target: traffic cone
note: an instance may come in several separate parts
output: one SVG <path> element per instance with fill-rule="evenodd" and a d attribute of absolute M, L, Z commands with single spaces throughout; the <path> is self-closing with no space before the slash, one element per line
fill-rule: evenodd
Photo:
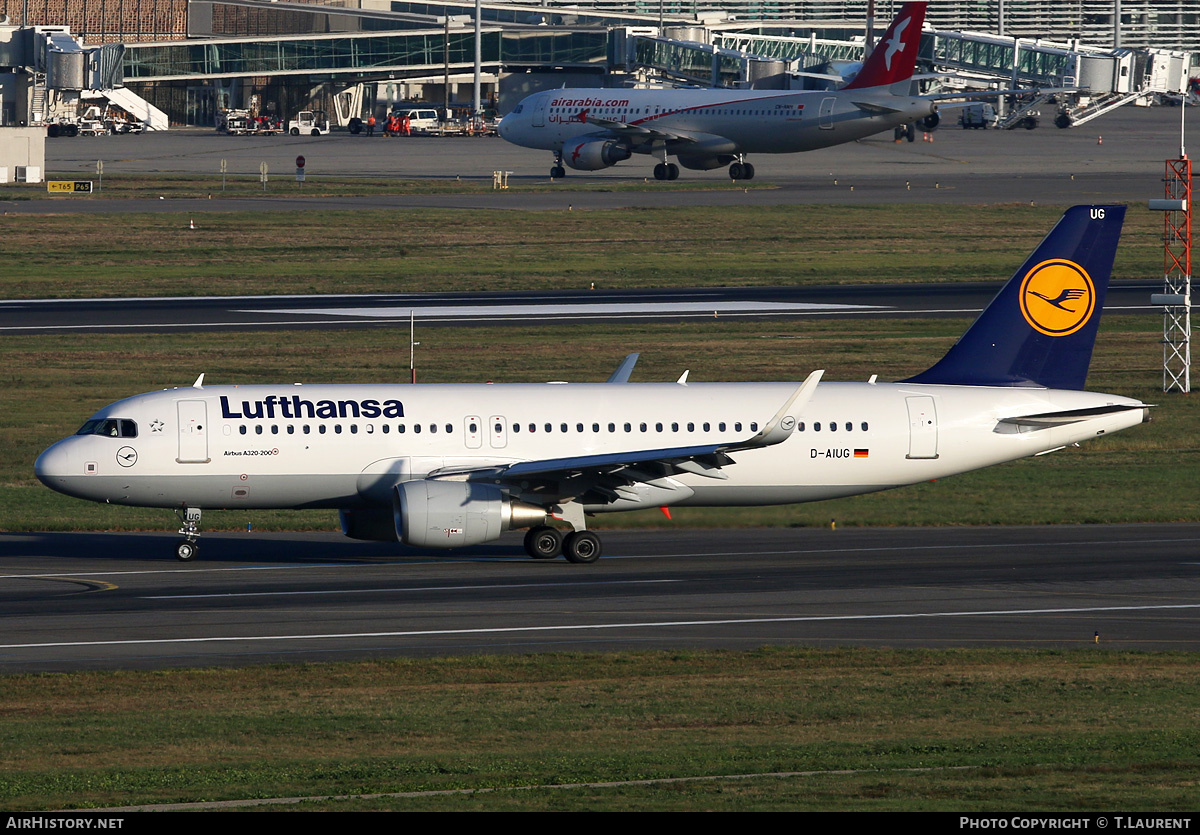
<path fill-rule="evenodd" d="M 1102 135 L 1098 136 L 1098 140 L 1097 145 L 1102 145 L 1103 144 L 1103 140 Z"/>

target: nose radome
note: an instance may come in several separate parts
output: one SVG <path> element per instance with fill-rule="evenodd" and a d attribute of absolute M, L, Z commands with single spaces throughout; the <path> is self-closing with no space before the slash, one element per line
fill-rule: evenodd
<path fill-rule="evenodd" d="M 68 455 L 63 447 L 63 442 L 60 441 L 48 448 L 39 455 L 34 464 L 34 471 L 37 478 L 46 486 L 55 487 L 50 481 L 67 474 L 67 463 Z"/>

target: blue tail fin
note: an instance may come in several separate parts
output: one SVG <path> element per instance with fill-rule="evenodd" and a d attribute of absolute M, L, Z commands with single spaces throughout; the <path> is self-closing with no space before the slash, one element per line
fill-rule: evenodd
<path fill-rule="evenodd" d="M 949 352 L 930 369 L 902 382 L 933 384 L 999 386 L 1040 386 L 1063 389 L 1083 389 L 1125 213 L 1125 206 L 1075 206 L 1066 211 L 1060 221 Z"/>

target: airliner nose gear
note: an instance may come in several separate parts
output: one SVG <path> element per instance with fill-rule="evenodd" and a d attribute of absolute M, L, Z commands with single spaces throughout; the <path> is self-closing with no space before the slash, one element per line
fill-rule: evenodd
<path fill-rule="evenodd" d="M 175 511 L 182 525 L 178 532 L 186 538 L 176 545 L 176 556 L 179 561 L 186 562 L 194 560 L 198 553 L 198 545 L 196 541 L 200 535 L 199 530 L 202 513 L 201 508 L 185 507 Z"/>

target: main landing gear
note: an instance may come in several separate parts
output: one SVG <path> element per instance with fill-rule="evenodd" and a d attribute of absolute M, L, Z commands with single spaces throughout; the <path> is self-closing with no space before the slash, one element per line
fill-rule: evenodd
<path fill-rule="evenodd" d="M 659 163 L 655 165 L 653 172 L 655 179 L 660 181 L 677 179 L 680 172 L 679 167 L 674 163 Z"/>
<path fill-rule="evenodd" d="M 565 535 L 555 528 L 548 526 L 541 526 L 529 529 L 524 540 L 525 551 L 534 559 L 553 559 L 561 553 L 570 563 L 587 564 L 597 561 L 601 555 L 602 547 L 600 538 L 594 532 L 583 530 L 572 531 Z"/>
<path fill-rule="evenodd" d="M 198 555 L 198 546 L 197 542 L 202 512 L 200 508 L 187 507 L 175 510 L 182 526 L 177 533 L 186 537 L 176 545 L 176 558 L 181 562 L 191 562 Z"/>
<path fill-rule="evenodd" d="M 731 163 L 728 170 L 731 180 L 750 180 L 754 178 L 755 170 L 753 165 L 747 162 L 739 162 Z"/>

